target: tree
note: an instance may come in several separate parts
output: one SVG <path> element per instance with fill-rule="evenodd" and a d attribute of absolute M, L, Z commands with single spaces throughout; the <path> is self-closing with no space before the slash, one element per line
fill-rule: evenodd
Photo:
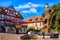
<path fill-rule="evenodd" d="M 51 19 L 51 29 L 55 29 L 57 33 L 58 29 L 60 29 L 60 4 L 55 4 L 57 5 L 53 5 L 51 8 L 55 11 L 54 12 Z"/>

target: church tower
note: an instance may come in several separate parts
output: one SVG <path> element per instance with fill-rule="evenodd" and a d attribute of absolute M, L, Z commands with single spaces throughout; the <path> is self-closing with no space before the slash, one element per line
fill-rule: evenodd
<path fill-rule="evenodd" d="M 48 6 L 50 5 L 46 4 L 46 8 L 50 7 Z"/>
<path fill-rule="evenodd" d="M 43 20 L 44 24 L 43 32 L 49 32 L 50 31 L 50 27 L 51 15 L 53 12 L 54 11 L 50 8 L 49 7 L 48 3 L 47 5 L 46 3 L 45 8 Z"/>

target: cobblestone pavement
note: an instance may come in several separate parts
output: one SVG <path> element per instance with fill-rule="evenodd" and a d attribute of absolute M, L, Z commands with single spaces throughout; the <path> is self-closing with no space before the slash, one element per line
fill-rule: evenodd
<path fill-rule="evenodd" d="M 21 40 L 20 37 L 21 36 L 25 35 L 23 34 L 14 34 L 4 33 L 0 33 L 0 40 Z"/>
<path fill-rule="evenodd" d="M 4 33 L 0 33 L 0 40 L 22 40 L 19 38 L 25 34 L 16 34 Z M 41 39 L 44 40 L 60 40 L 58 37 L 58 39 L 54 38 L 55 39 Z"/>
<path fill-rule="evenodd" d="M 55 39 L 42 39 L 45 40 L 60 40 L 60 39 L 59 39 L 53 38 Z"/>

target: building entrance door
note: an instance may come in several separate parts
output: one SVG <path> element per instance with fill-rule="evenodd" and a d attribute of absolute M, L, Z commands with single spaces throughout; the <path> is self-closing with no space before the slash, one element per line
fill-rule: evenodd
<path fill-rule="evenodd" d="M 0 26 L 0 32 L 5 32 L 5 28 L 2 26 Z"/>

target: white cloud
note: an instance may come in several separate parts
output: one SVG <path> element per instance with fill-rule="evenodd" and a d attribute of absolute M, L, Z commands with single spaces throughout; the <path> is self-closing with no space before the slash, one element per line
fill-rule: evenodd
<path fill-rule="evenodd" d="M 18 7 L 14 7 L 18 9 L 23 8 L 30 8 L 30 6 L 26 4 L 24 5 L 19 5 Z"/>
<path fill-rule="evenodd" d="M 36 4 L 29 2 L 28 1 L 28 5 L 30 5 L 30 7 L 42 7 L 44 5 L 42 4 Z"/>
<path fill-rule="evenodd" d="M 29 2 L 28 3 L 23 5 L 19 5 L 14 8 L 18 9 L 27 8 L 31 8 L 31 7 L 35 8 L 40 7 L 44 7 L 44 4 L 36 4 Z"/>
<path fill-rule="evenodd" d="M 37 13 L 37 10 L 35 8 L 31 8 L 28 10 L 24 10 L 21 12 L 26 13 Z"/>
<path fill-rule="evenodd" d="M 29 11 L 33 13 L 36 13 L 38 11 L 34 8 L 31 8 Z"/>
<path fill-rule="evenodd" d="M 21 13 L 37 13 L 37 9 L 36 8 L 40 7 L 44 7 L 44 5 L 42 4 L 37 4 L 29 2 L 27 4 L 21 5 L 16 6 L 15 9 L 18 10 L 24 9 L 26 10 L 22 10 Z M 28 10 L 25 8 L 29 8 L 29 10 Z"/>
<path fill-rule="evenodd" d="M 44 7 L 46 5 L 44 4 L 37 4 L 29 2 L 23 5 L 19 5 L 14 8 L 17 10 L 18 10 L 25 9 L 23 10 L 20 12 L 22 13 L 38 13 L 37 10 L 38 7 Z M 52 6 L 53 4 L 54 3 L 49 3 L 49 6 Z M 29 8 L 29 10 L 28 10 L 25 8 Z"/>
<path fill-rule="evenodd" d="M 29 11 L 28 10 L 24 10 L 21 12 L 25 13 L 29 13 Z"/>

